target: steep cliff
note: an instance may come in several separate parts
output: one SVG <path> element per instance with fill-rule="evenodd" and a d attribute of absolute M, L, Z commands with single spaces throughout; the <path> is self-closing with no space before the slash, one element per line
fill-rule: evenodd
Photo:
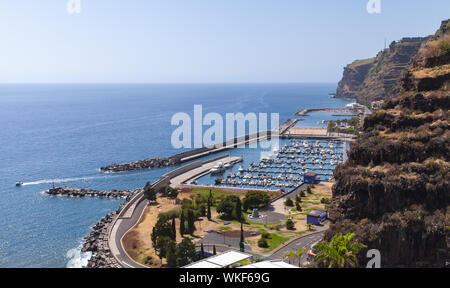
<path fill-rule="evenodd" d="M 336 98 L 357 98 L 358 96 L 359 88 L 364 82 L 369 71 L 374 65 L 375 58 L 368 58 L 370 59 L 357 60 L 350 64 L 345 67 L 342 80 L 339 82 L 338 87 L 336 93 Z"/>
<path fill-rule="evenodd" d="M 376 57 L 361 61 L 356 61 L 344 68 L 343 78 L 339 83 L 336 94 L 336 98 L 355 98 L 360 104 L 367 104 L 372 101 L 388 99 L 400 91 L 402 73 L 407 67 L 412 57 L 416 55 L 421 45 L 427 38 L 418 38 L 404 38 L 397 42 L 393 41 L 388 48 L 380 52 Z"/>
<path fill-rule="evenodd" d="M 348 161 L 334 170 L 336 183 L 333 187 L 333 197 L 329 212 L 332 223 L 325 236 L 328 241 L 337 232 L 347 233 L 354 232 L 359 240 L 366 244 L 368 249 L 378 249 L 381 253 L 381 259 L 383 267 L 445 267 L 446 261 L 450 259 L 449 246 L 450 209 L 447 202 L 450 195 L 450 136 L 449 128 L 450 120 L 450 87 L 448 78 L 450 63 L 448 56 L 450 43 L 450 29 L 442 29 L 448 27 L 448 21 L 444 21 L 435 36 L 421 46 L 419 51 L 403 75 L 397 96 L 387 102 L 382 109 L 376 111 L 365 119 L 362 136 L 352 144 Z M 361 251 L 360 258 L 361 263 L 365 263 L 365 251 Z"/>

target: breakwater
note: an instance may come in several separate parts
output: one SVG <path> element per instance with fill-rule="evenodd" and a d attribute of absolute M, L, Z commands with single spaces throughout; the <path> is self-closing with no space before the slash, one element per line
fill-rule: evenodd
<path fill-rule="evenodd" d="M 139 189 L 135 190 L 106 190 L 98 191 L 100 190 L 87 189 L 68 187 L 54 187 L 44 192 L 47 194 L 54 196 L 82 197 L 91 196 L 89 197 L 122 198 L 127 198 L 137 193 Z"/>
<path fill-rule="evenodd" d="M 195 149 L 173 155 L 167 158 L 150 158 L 143 160 L 138 160 L 133 162 L 118 164 L 113 164 L 99 168 L 101 172 L 111 172 L 115 173 L 120 172 L 126 172 L 142 170 L 156 168 L 173 166 L 209 155 L 217 153 L 251 143 L 272 138 L 272 131 L 261 131 L 256 133 L 240 136 L 224 142 L 220 145 L 214 145 Z M 287 125 L 293 125 L 290 121 Z M 276 135 L 278 135 L 278 129 L 276 129 Z"/>
<path fill-rule="evenodd" d="M 64 187 L 50 188 L 46 193 L 50 195 L 62 195 L 74 197 L 83 197 L 85 196 L 100 197 L 125 198 L 125 200 L 118 208 L 118 209 L 109 213 L 105 216 L 92 227 L 92 231 L 84 238 L 84 242 L 82 246 L 81 253 L 91 252 L 92 256 L 88 261 L 87 268 L 120 268 L 122 267 L 117 261 L 112 254 L 108 244 L 109 230 L 114 220 L 124 208 L 134 195 L 143 191 L 142 189 L 130 190 L 118 190 L 102 191 L 87 189 Z"/>
<path fill-rule="evenodd" d="M 99 171 L 106 172 L 121 172 L 134 171 L 148 169 L 164 167 L 172 166 L 177 165 L 181 163 L 181 158 L 175 157 L 166 158 L 151 158 L 142 160 L 138 160 L 133 162 L 118 164 L 112 164 L 108 166 L 101 167 Z"/>
<path fill-rule="evenodd" d="M 314 109 L 306 109 L 299 111 L 294 114 L 296 116 L 305 116 L 310 113 L 315 113 L 322 112 L 333 113 L 346 114 L 350 114 L 354 113 L 349 109 L 333 108 L 316 108 Z"/>
<path fill-rule="evenodd" d="M 92 227 L 92 231 L 85 237 L 83 246 L 81 250 L 83 253 L 88 252 L 92 252 L 92 257 L 88 261 L 87 268 L 120 268 L 122 267 L 117 261 L 112 254 L 109 247 L 108 242 L 108 231 L 110 226 L 117 215 L 123 208 L 126 203 L 125 201 L 116 211 L 113 211 L 108 214 L 99 221 Z"/>

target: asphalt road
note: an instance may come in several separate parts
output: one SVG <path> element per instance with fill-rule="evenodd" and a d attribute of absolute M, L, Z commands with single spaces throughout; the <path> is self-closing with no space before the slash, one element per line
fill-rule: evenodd
<path fill-rule="evenodd" d="M 307 251 L 311 249 L 313 244 L 314 244 L 322 239 L 323 239 L 325 231 L 321 231 L 321 232 L 302 237 L 290 243 L 270 256 L 269 258 L 274 259 L 281 259 L 283 254 L 284 254 L 290 251 L 296 252 L 298 249 L 302 248 L 306 248 L 306 250 L 303 254 L 300 260 L 302 264 L 303 263 L 306 262 L 307 256 Z M 298 261 L 297 263 L 294 264 L 298 264 Z"/>
<path fill-rule="evenodd" d="M 143 210 L 144 210 L 147 205 L 147 200 L 142 200 L 135 208 L 131 217 L 132 218 L 119 219 L 117 223 L 118 227 L 117 226 L 117 231 L 115 235 L 115 239 L 119 253 L 115 255 L 122 264 L 127 267 L 132 268 L 146 268 L 146 267 L 135 262 L 131 259 L 128 256 L 124 251 L 121 241 L 122 236 L 138 222 Z"/>

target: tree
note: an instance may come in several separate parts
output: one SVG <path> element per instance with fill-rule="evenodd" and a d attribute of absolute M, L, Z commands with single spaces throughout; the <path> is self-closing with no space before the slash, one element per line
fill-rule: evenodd
<path fill-rule="evenodd" d="M 298 260 L 298 265 L 300 268 L 301 264 L 301 257 L 306 249 L 307 248 L 299 248 L 295 254 L 294 254 L 295 256 Z"/>
<path fill-rule="evenodd" d="M 301 206 L 299 202 L 297 202 L 295 203 L 296 209 L 298 212 L 301 212 L 302 210 Z"/>
<path fill-rule="evenodd" d="M 263 237 L 261 237 L 258 241 L 258 247 L 262 248 L 266 248 L 269 247 L 267 239 Z"/>
<path fill-rule="evenodd" d="M 172 232 L 173 236 L 172 240 L 176 241 L 176 227 L 175 216 L 173 216 L 172 219 Z"/>
<path fill-rule="evenodd" d="M 288 218 L 286 221 L 286 228 L 289 230 L 294 230 L 295 228 L 295 224 L 291 218 Z"/>
<path fill-rule="evenodd" d="M 241 227 L 240 240 L 240 244 L 239 242 L 240 247 L 240 251 L 243 252 L 245 251 L 244 238 L 243 222 L 242 224 L 241 222 Z"/>
<path fill-rule="evenodd" d="M 295 255 L 293 251 L 290 251 L 282 255 L 282 258 L 283 260 L 287 258 L 289 259 L 289 264 L 291 264 L 291 259 L 293 263 L 294 261 L 295 263 Z"/>
<path fill-rule="evenodd" d="M 329 243 L 324 241 L 319 243 L 315 245 L 314 249 L 318 251 L 317 255 L 314 257 L 314 261 L 320 265 L 330 268 L 343 268 L 356 267 L 358 264 L 357 256 L 360 250 L 366 246 L 360 243 L 354 238 L 355 234 L 351 233 L 344 235 L 337 233 L 333 237 Z"/>
<path fill-rule="evenodd" d="M 153 227 L 151 236 L 152 242 L 154 247 L 158 246 L 157 245 L 158 238 L 163 237 L 167 237 L 170 239 L 174 239 L 173 230 L 172 231 L 172 226 L 169 222 L 169 220 L 166 216 L 162 216 L 160 217 L 159 217 L 157 222 L 154 227 Z"/>
<path fill-rule="evenodd" d="M 168 245 L 169 247 L 170 242 L 173 242 L 170 237 L 164 236 L 160 236 L 162 237 L 158 237 L 156 242 L 155 249 L 156 250 L 158 251 L 158 255 L 160 258 L 162 264 L 162 259 L 166 257 L 167 249 Z"/>
<path fill-rule="evenodd" d="M 222 213 L 224 217 L 229 218 L 233 218 L 233 216 L 237 216 L 236 213 L 237 203 L 240 203 L 240 200 L 238 196 L 234 195 L 228 195 L 219 203 L 217 207 L 217 211 L 218 213 Z"/>
<path fill-rule="evenodd" d="M 183 209 L 180 214 L 180 230 L 179 228 L 181 236 L 184 236 L 182 235 L 186 234 L 185 227 L 185 213 Z"/>
<path fill-rule="evenodd" d="M 172 198 L 173 199 L 177 198 L 178 192 L 178 190 L 173 188 L 168 185 L 165 185 L 164 194 L 162 194 L 166 197 Z"/>
<path fill-rule="evenodd" d="M 210 188 L 209 192 L 209 196 L 207 202 L 207 219 L 210 220 L 211 220 L 211 207 L 213 199 L 212 191 Z"/>
<path fill-rule="evenodd" d="M 300 268 L 301 264 L 301 257 L 303 253 L 306 249 L 307 248 L 301 248 L 297 250 L 297 252 L 290 251 L 282 255 L 282 259 L 288 258 L 289 260 L 289 264 L 293 264 L 294 264 L 296 259 L 298 259 L 298 265 Z M 292 263 L 291 262 L 292 260 Z"/>
<path fill-rule="evenodd" d="M 294 205 L 294 204 L 291 198 L 289 196 L 285 201 L 285 206 L 289 207 L 293 207 Z"/>
<path fill-rule="evenodd" d="M 176 244 L 174 241 L 170 241 L 166 249 L 166 256 L 167 264 L 168 268 L 177 268 L 177 249 Z"/>
<path fill-rule="evenodd" d="M 184 266 L 192 262 L 197 260 L 197 255 L 195 247 L 195 245 L 190 239 L 186 238 L 182 240 L 182 242 L 178 245 L 177 254 L 177 266 L 180 267 Z"/>
<path fill-rule="evenodd" d="M 268 192 L 264 191 L 248 191 L 245 196 L 244 200 L 243 201 L 243 210 L 246 211 L 249 209 L 252 210 L 256 208 L 258 208 L 265 205 L 270 202 L 270 197 Z"/>
<path fill-rule="evenodd" d="M 239 197 L 237 197 L 235 204 L 235 208 L 232 215 L 234 219 L 241 220 L 242 218 L 242 205 L 241 201 Z"/>
<path fill-rule="evenodd" d="M 209 199 L 208 198 L 207 209 L 207 219 L 210 220 L 211 220 L 211 203 Z"/>
<path fill-rule="evenodd" d="M 313 224 L 309 223 L 307 223 L 308 232 L 309 231 L 311 231 L 313 227 Z"/>
<path fill-rule="evenodd" d="M 144 187 L 144 196 L 147 200 L 151 201 L 155 201 L 157 199 L 157 195 L 156 191 L 152 188 L 150 183 L 148 181 Z"/>
<path fill-rule="evenodd" d="M 192 209 L 188 209 L 187 214 L 188 212 L 187 218 L 188 216 L 188 234 L 192 234 L 194 233 L 196 229 L 195 224 L 195 220 L 194 211 Z"/>
<path fill-rule="evenodd" d="M 300 195 L 297 194 L 295 198 L 295 204 L 297 211 L 301 212 L 302 210 L 300 203 L 302 202 Z"/>

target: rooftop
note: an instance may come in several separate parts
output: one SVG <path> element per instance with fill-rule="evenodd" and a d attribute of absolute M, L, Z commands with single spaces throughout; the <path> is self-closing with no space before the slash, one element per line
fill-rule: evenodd
<path fill-rule="evenodd" d="M 289 264 L 279 260 L 274 260 L 276 261 L 268 261 L 258 262 L 240 267 L 238 268 L 300 268 L 296 266 L 295 265 Z"/>
<path fill-rule="evenodd" d="M 218 255 L 213 256 L 193 263 L 183 267 L 184 268 L 223 268 L 238 262 L 252 257 L 252 255 L 232 250 Z"/>

